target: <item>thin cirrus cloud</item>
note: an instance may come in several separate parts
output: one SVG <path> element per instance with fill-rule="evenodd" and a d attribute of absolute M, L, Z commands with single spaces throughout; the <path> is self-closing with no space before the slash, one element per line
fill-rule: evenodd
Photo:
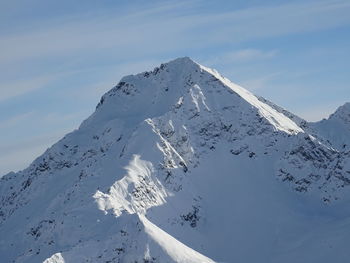
<path fill-rule="evenodd" d="M 240 41 L 256 38 L 279 36 L 295 33 L 326 29 L 331 27 L 335 27 L 340 25 L 349 24 L 350 18 L 348 15 L 350 8 L 350 1 L 324 1 L 307 1 L 283 4 L 278 6 L 251 8 L 233 12 L 224 13 L 220 15 L 213 16 L 207 23 L 218 22 L 222 25 L 226 22 L 226 27 L 218 32 L 217 35 L 227 35 L 225 41 L 232 38 Z"/>
<path fill-rule="evenodd" d="M 1 89 L 0 98 L 0 102 L 11 98 L 35 91 L 36 90 L 43 88 L 49 83 L 55 79 L 55 76 L 51 75 L 45 75 L 41 76 L 35 77 L 28 79 L 22 80 L 18 80 L 7 82 L 0 83 Z"/>
<path fill-rule="evenodd" d="M 278 51 L 276 50 L 268 50 L 268 51 L 256 49 L 241 49 L 237 50 L 223 53 L 210 58 L 206 60 L 205 60 L 203 64 L 214 66 L 220 64 L 221 66 L 223 65 L 237 63 L 243 63 L 247 62 L 258 61 L 268 59 L 275 57 L 278 53 Z"/>
<path fill-rule="evenodd" d="M 35 113 L 34 111 L 29 111 L 31 112 L 27 112 L 15 115 L 15 116 L 5 119 L 7 120 L 2 120 L 0 123 L 0 130 L 6 129 L 10 129 L 16 126 L 17 125 L 23 123 L 21 122 L 29 119 L 33 117 Z"/>
<path fill-rule="evenodd" d="M 241 83 L 240 84 L 244 87 L 249 87 L 250 90 L 255 91 L 259 89 L 265 88 L 269 81 L 282 74 L 281 72 L 275 72 L 270 74 L 255 78 L 246 80 Z"/>
<path fill-rule="evenodd" d="M 195 5 L 201 5 L 196 0 L 190 7 L 191 12 L 183 12 L 184 3 L 172 4 L 167 3 L 159 6 L 152 6 L 145 10 L 123 15 L 114 16 L 110 14 L 97 16 L 93 18 L 87 16 L 79 17 L 69 17 L 59 23 L 38 29 L 27 28 L 26 32 L 0 36 L 0 68 L 12 67 L 16 69 L 20 66 L 21 62 L 63 56 L 93 56 L 98 54 L 112 52 L 118 59 L 142 56 L 150 56 L 155 54 L 179 51 L 193 47 L 206 48 L 225 43 L 241 41 L 257 38 L 263 38 L 322 29 L 333 27 L 350 23 L 350 1 L 310 1 L 290 3 L 277 6 L 253 7 L 229 12 L 197 14 L 194 10 Z M 39 76 L 23 82 L 19 81 L 0 83 L 1 91 L 0 101 L 38 89 L 46 85 L 53 77 Z M 273 57 L 277 51 L 264 51 L 252 49 L 245 49 L 228 53 L 220 57 L 222 63 L 233 61 L 243 61 Z"/>
<path fill-rule="evenodd" d="M 156 7 L 151 7 L 147 10 L 118 16 L 108 15 L 93 17 L 71 18 L 58 25 L 22 33 L 0 37 L 0 46 L 1 52 L 0 61 L 5 62 L 44 56 L 67 54 L 71 52 L 86 52 L 90 50 L 109 49 L 114 49 L 119 55 L 123 56 L 125 50 L 136 52 L 135 55 L 143 54 L 150 55 L 160 51 L 164 52 L 185 49 L 198 46 L 203 48 L 217 44 L 237 42 L 258 38 L 263 38 L 324 29 L 350 23 L 350 1 L 306 1 L 285 4 L 277 6 L 254 7 L 228 12 L 214 13 L 196 13 L 194 9 L 190 8 L 191 12 L 184 12 L 182 3 L 172 12 L 168 6 Z M 140 46 L 144 47 L 141 51 Z"/>
<path fill-rule="evenodd" d="M 166 19 L 166 14 L 173 8 L 179 8 L 184 4 L 165 4 L 167 5 L 158 6 L 128 14 L 115 15 L 114 13 L 106 15 L 102 15 L 94 17 L 88 16 L 66 17 L 66 20 L 60 19 L 46 28 L 42 26 L 39 30 L 33 29 L 27 29 L 25 32 L 7 35 L 0 37 L 0 49 L 4 51 L 0 55 L 0 60 L 3 62 L 15 61 L 45 56 L 49 56 L 66 55 L 72 52 L 85 52 L 91 50 L 114 48 L 122 49 L 127 48 L 133 48 L 141 46 L 151 46 L 161 40 L 162 36 L 178 35 L 186 27 L 186 23 L 178 23 L 176 27 L 166 27 L 174 22 Z M 172 42 L 166 39 L 162 39 L 165 47 Z M 124 54 L 116 50 L 119 54 Z M 148 51 L 144 48 L 143 52 Z M 154 46 L 160 47 L 160 44 Z"/>
<path fill-rule="evenodd" d="M 260 50 L 254 49 L 242 49 L 244 50 L 239 50 L 235 52 L 232 52 L 226 55 L 231 60 L 242 61 L 246 61 L 258 59 L 265 59 L 274 57 L 277 53 L 277 51 L 276 50 L 268 51 L 265 52 Z"/>

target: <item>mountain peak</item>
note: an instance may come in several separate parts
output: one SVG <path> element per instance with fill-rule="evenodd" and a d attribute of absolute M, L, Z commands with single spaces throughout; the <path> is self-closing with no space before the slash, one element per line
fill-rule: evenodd
<path fill-rule="evenodd" d="M 103 96 L 95 112 L 78 129 L 67 135 L 34 161 L 26 170 L 0 177 L 0 253 L 3 262 L 29 263 L 36 262 L 52 263 L 75 262 L 170 262 L 174 263 L 217 262 L 287 262 L 315 250 L 315 258 L 306 257 L 315 262 L 330 262 L 332 254 L 340 252 L 346 258 L 348 251 L 349 228 L 344 226 L 344 218 L 329 225 L 330 209 L 321 213 L 319 202 L 343 204 L 342 213 L 349 213 L 350 165 L 348 153 L 336 151 L 320 141 L 318 136 L 303 130 L 294 122 L 298 117 L 256 96 L 222 76 L 216 71 L 200 65 L 186 56 L 163 64 L 151 71 L 125 77 Z M 332 249 L 317 249 L 325 244 L 323 240 L 331 240 Z M 319 222 L 304 219 L 315 218 L 315 211 L 322 217 Z M 285 185 L 296 191 L 286 191 Z M 344 130 L 345 137 L 350 133 Z"/>
<path fill-rule="evenodd" d="M 179 57 L 169 61 L 170 62 L 165 63 L 168 64 L 176 63 L 185 64 L 197 64 L 194 60 L 187 56 L 183 56 L 185 57 Z"/>
<path fill-rule="evenodd" d="M 331 114 L 329 118 L 332 119 L 339 119 L 349 123 L 350 125 L 350 102 L 346 102 L 345 104 L 337 108 L 337 110 L 332 114 Z"/>
<path fill-rule="evenodd" d="M 350 151 L 350 138 L 349 134 L 350 130 L 350 103 L 348 102 L 343 105 L 337 108 L 337 109 L 334 113 L 330 115 L 328 119 L 324 119 L 318 122 L 312 123 L 311 125 L 318 134 L 318 136 L 323 137 L 327 141 L 332 143 L 332 147 L 336 148 L 337 150 L 345 152 Z"/>
<path fill-rule="evenodd" d="M 188 57 L 181 57 L 162 64 L 151 71 L 147 71 L 139 74 L 123 77 L 119 83 L 112 89 L 102 96 L 101 100 L 97 107 L 97 114 L 102 116 L 101 112 L 109 118 L 132 116 L 136 120 L 141 121 L 147 117 L 144 116 L 159 116 L 164 114 L 174 108 L 178 101 L 188 97 L 188 106 L 193 103 L 197 106 L 199 95 L 206 103 L 204 107 L 217 111 L 226 105 L 228 107 L 235 107 L 242 112 L 247 111 L 246 107 L 255 109 L 256 114 L 267 120 L 275 129 L 283 131 L 287 133 L 298 133 L 303 131 L 295 122 L 285 115 L 257 98 L 256 96 L 245 89 L 233 83 L 228 79 L 219 74 L 216 70 L 202 66 Z"/>
<path fill-rule="evenodd" d="M 350 102 L 347 102 L 337 108 L 336 112 L 350 112 Z"/>

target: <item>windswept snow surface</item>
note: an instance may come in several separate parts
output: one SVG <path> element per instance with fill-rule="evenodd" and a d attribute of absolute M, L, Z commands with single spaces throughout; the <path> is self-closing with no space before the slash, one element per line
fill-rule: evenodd
<path fill-rule="evenodd" d="M 350 121 L 348 103 L 341 108 L 327 120 L 317 123 L 309 123 L 269 101 L 255 96 L 243 88 L 234 84 L 214 70 L 202 66 L 185 57 L 161 65 L 152 71 L 124 77 L 113 89 L 103 95 L 94 113 L 75 131 L 67 135 L 38 158 L 26 170 L 6 175 L 0 179 L 0 262 L 46 263 L 95 262 L 151 263 L 264 262 L 347 262 L 349 257 L 350 227 L 349 187 L 350 181 L 350 167 L 348 142 Z"/>

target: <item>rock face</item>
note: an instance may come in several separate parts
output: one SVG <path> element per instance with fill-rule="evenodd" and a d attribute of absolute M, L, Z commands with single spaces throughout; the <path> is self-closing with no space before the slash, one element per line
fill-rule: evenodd
<path fill-rule="evenodd" d="M 350 117 L 349 103 L 343 106 L 327 120 L 316 123 L 309 123 L 266 100 L 255 96 L 246 90 L 234 84 L 215 71 L 200 65 L 187 58 L 180 58 L 156 68 L 152 71 L 124 77 L 118 84 L 101 98 L 94 113 L 75 131 L 67 135 L 38 158 L 25 170 L 3 176 L 0 180 L 0 255 L 3 262 L 43 262 L 47 263 L 94 262 L 184 262 L 348 262 L 348 243 L 350 239 L 350 209 L 348 205 L 350 194 L 350 163 L 349 159 Z"/>

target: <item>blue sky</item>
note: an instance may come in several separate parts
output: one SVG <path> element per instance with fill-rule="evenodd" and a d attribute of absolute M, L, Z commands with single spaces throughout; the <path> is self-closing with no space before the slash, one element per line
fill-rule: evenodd
<path fill-rule="evenodd" d="M 36 157 L 66 133 L 74 129 L 92 113 L 101 95 L 117 83 L 122 76 L 151 69 L 159 64 L 180 56 L 189 56 L 203 65 L 215 68 L 234 82 L 313 122 L 326 117 L 339 106 L 350 99 L 350 0 L 254 1 L 202 1 L 198 0 L 176 1 L 92 1 L 0 0 L 0 174 L 24 168 Z"/>

